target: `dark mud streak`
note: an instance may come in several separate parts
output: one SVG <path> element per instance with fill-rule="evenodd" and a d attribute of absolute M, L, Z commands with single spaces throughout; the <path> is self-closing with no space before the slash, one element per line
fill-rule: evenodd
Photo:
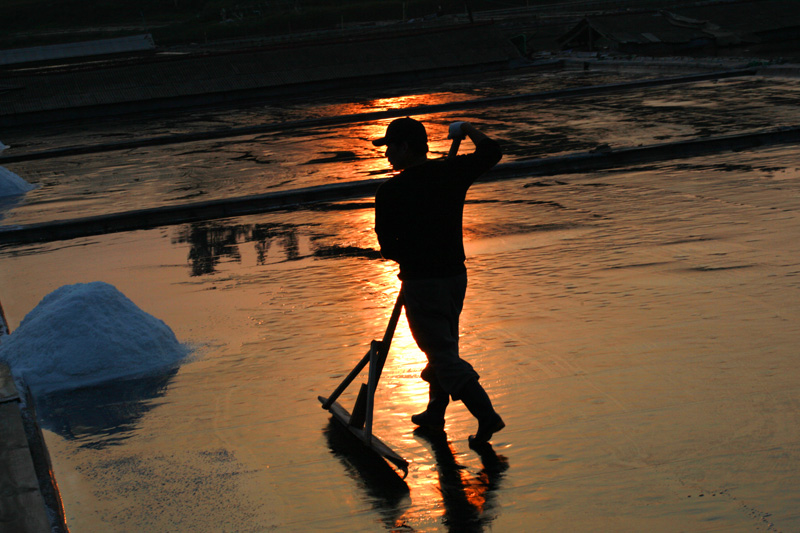
<path fill-rule="evenodd" d="M 568 209 L 559 202 L 539 200 L 508 200 L 486 199 L 484 200 L 468 200 L 464 203 L 472 205 L 491 204 L 531 205 L 544 205 L 560 209 Z"/>
<path fill-rule="evenodd" d="M 307 165 L 325 163 L 351 162 L 360 159 L 353 151 L 336 151 L 334 152 L 323 152 L 323 154 L 330 154 L 330 156 L 312 159 L 302 164 Z"/>
<path fill-rule="evenodd" d="M 702 237 L 696 238 L 689 238 L 670 241 L 661 244 L 664 245 L 673 245 L 693 243 L 706 242 L 715 240 L 717 239 Z"/>
<path fill-rule="evenodd" d="M 637 268 L 646 268 L 656 266 L 661 266 L 671 264 L 670 262 L 663 261 L 659 262 L 640 263 L 621 265 L 615 265 L 605 268 L 605 270 L 615 270 Z"/>
<path fill-rule="evenodd" d="M 728 270 L 733 270 L 751 268 L 757 265 L 734 265 L 736 266 L 712 267 L 705 266 L 693 267 L 687 269 L 691 271 L 702 272 L 712 272 Z"/>

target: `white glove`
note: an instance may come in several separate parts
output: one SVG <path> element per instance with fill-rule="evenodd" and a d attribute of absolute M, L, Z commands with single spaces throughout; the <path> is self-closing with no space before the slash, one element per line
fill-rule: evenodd
<path fill-rule="evenodd" d="M 452 123 L 449 127 L 449 133 L 447 139 L 463 139 L 467 136 L 463 132 L 461 128 L 464 123 L 463 121 L 458 121 Z"/>

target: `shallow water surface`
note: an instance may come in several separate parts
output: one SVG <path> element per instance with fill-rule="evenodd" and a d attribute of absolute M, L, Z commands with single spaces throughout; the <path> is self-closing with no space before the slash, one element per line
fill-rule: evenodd
<path fill-rule="evenodd" d="M 298 129 L 269 133 L 8 164 L 8 168 L 39 188 L 31 192 L 16 207 L 4 209 L 2 225 L 29 224 L 145 208 L 234 197 L 390 175 L 382 150 L 369 142 L 382 136 L 389 119 L 345 125 Z M 453 120 L 468 120 L 490 132 L 504 144 L 505 161 L 539 158 L 593 150 L 606 145 L 619 148 L 762 130 L 800 123 L 800 108 L 794 104 L 800 85 L 794 79 L 742 78 L 640 89 L 596 97 L 576 97 L 417 116 L 428 125 L 431 156 L 443 156 L 448 152 L 447 127 Z M 456 84 L 408 93 L 393 93 L 371 98 L 357 95 L 333 101 L 298 102 L 284 107 L 258 107 L 214 113 L 231 126 L 278 123 L 288 120 L 440 103 L 482 96 L 539 92 L 581 84 L 601 84 L 630 79 L 609 74 L 566 73 L 515 74 L 476 82 L 477 88 Z M 199 132 L 214 128 L 194 115 L 172 119 L 180 125 L 173 127 L 164 119 L 129 119 L 94 126 L 105 135 L 123 135 L 134 139 L 167 132 Z M 51 130 L 10 132 L 3 140 L 13 147 L 7 153 L 37 149 L 42 142 L 80 144 L 103 142 L 92 129 L 78 137 L 54 125 Z M 45 141 L 51 134 L 57 141 Z"/>
<path fill-rule="evenodd" d="M 377 257 L 370 198 L 318 207 L 45 244 L 0 248 L 0 296 L 13 330 L 42 297 L 64 284 L 100 280 L 113 284 L 146 311 L 165 321 L 196 352 L 172 373 L 37 399 L 71 531 L 452 531 L 791 531 L 800 529 L 800 493 L 793 489 L 800 460 L 800 365 L 796 356 L 800 318 L 800 180 L 797 148 L 790 146 L 662 163 L 620 170 L 476 184 L 470 191 L 464 217 L 470 284 L 462 320 L 462 354 L 474 365 L 508 426 L 479 454 L 466 445 L 475 423 L 460 403 L 449 408 L 445 439 L 415 432 L 408 416 L 424 408 L 428 394 L 418 375 L 425 362 L 402 319 L 376 396 L 375 433 L 412 464 L 405 480 L 359 453 L 320 407 L 316 396 L 329 394 L 382 333 L 398 290 L 395 266 Z M 651 95 L 650 106 L 677 113 L 694 94 Z M 475 120 L 501 136 L 523 125 L 502 121 L 494 110 Z M 341 144 L 330 132 L 294 142 L 330 151 Z M 374 123 L 349 140 L 352 151 L 371 150 L 362 143 L 383 127 Z M 622 124 L 625 105 L 608 102 L 608 124 Z M 378 153 L 358 158 L 355 168 L 381 165 Z M 358 386 L 354 383 L 340 401 L 350 409 Z M 603 123 L 596 114 L 584 126 L 599 132 Z M 702 85 L 689 91 L 718 91 L 720 86 Z M 742 120 L 724 128 L 736 132 Z"/>

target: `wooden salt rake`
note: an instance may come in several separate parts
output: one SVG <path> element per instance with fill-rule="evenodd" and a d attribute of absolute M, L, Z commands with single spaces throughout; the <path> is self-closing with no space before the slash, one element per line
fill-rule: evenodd
<path fill-rule="evenodd" d="M 382 441 L 372 434 L 374 398 L 378 382 L 391 345 L 392 340 L 403 305 L 403 296 L 401 291 L 398 296 L 382 341 L 373 340 L 367 353 L 329 397 L 318 396 L 319 400 L 322 404 L 322 408 L 328 410 L 341 424 L 364 444 L 404 472 L 403 479 L 407 476 L 409 463 L 392 450 Z M 368 378 L 367 383 L 361 386 L 352 414 L 335 401 L 363 369 L 369 363 Z"/>

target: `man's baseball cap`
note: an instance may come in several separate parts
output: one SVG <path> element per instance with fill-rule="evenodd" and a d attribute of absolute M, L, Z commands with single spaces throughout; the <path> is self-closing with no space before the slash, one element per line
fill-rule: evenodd
<path fill-rule="evenodd" d="M 424 125 L 420 122 L 409 117 L 395 119 L 388 126 L 384 137 L 373 141 L 373 145 L 378 146 L 383 146 L 392 143 L 408 142 L 412 143 L 427 144 L 428 140 L 426 131 Z"/>

